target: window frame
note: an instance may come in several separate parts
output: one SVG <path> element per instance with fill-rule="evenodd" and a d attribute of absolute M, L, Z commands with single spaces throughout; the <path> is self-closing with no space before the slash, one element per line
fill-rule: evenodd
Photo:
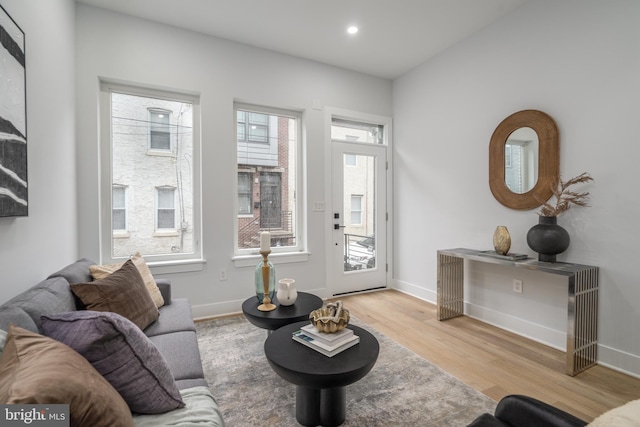
<path fill-rule="evenodd" d="M 286 109 L 245 103 L 235 101 L 233 110 L 234 140 L 237 148 L 238 138 L 237 114 L 239 110 L 246 112 L 286 117 L 296 120 L 296 135 L 295 158 L 293 162 L 296 167 L 294 189 L 295 199 L 293 203 L 296 213 L 295 226 L 296 246 L 271 247 L 271 256 L 289 256 L 293 254 L 306 254 L 306 212 L 303 208 L 306 197 L 303 191 L 303 187 L 305 172 L 303 158 L 304 149 L 303 132 L 304 119 L 302 110 Z M 237 266 L 256 265 L 252 262 L 259 254 L 259 248 L 239 248 L 238 235 L 238 217 L 243 216 L 238 214 L 238 188 L 236 179 L 234 213 L 234 255 L 233 259 Z M 250 165 L 239 166 L 236 159 L 235 174 L 246 171 Z M 308 260 L 306 255 L 302 257 L 291 257 L 287 259 L 292 262 Z"/>
<path fill-rule="evenodd" d="M 204 262 L 202 253 L 201 172 L 201 144 L 200 125 L 201 121 L 200 98 L 199 93 L 174 90 L 166 90 L 147 87 L 136 84 L 129 84 L 106 79 L 100 79 L 99 86 L 99 124 L 100 180 L 99 195 L 100 209 L 99 220 L 100 246 L 100 262 L 105 264 L 120 262 L 128 258 L 124 256 L 113 256 L 112 247 L 113 236 L 112 223 L 112 181 L 113 177 L 112 166 L 112 143 L 111 96 L 113 92 L 122 94 L 188 103 L 192 105 L 193 122 L 192 159 L 192 180 L 193 214 L 191 227 L 193 236 L 193 251 L 186 253 L 152 254 L 143 254 L 148 264 L 152 266 L 166 266 L 163 272 L 194 271 L 201 270 Z M 160 228 L 161 233 L 169 230 Z M 166 150 L 153 150 L 161 152 Z"/>

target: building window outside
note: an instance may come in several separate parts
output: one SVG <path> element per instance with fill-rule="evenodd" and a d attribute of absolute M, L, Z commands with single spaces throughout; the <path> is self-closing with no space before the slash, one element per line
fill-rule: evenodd
<path fill-rule="evenodd" d="M 199 100 L 195 96 L 102 82 L 100 95 L 101 139 L 101 158 L 102 202 L 111 211 L 112 220 L 101 222 L 103 263 L 120 261 L 139 251 L 148 261 L 169 261 L 201 259 L 200 225 L 199 174 Z M 171 151 L 171 156 L 149 155 L 150 151 Z M 127 233 L 126 239 L 114 232 L 124 226 Z"/>
<path fill-rule="evenodd" d="M 157 188 L 157 229 L 176 229 L 175 193 L 175 188 Z"/>
<path fill-rule="evenodd" d="M 238 172 L 238 215 L 251 215 L 252 188 L 252 174 L 249 172 Z"/>
<path fill-rule="evenodd" d="M 243 111 L 237 111 L 237 124 L 238 140 L 241 141 L 269 143 L 269 115 L 260 113 Z"/>
<path fill-rule="evenodd" d="M 237 135 L 237 189 L 238 199 L 236 231 L 237 240 L 236 253 L 240 255 L 257 252 L 260 245 L 259 232 L 268 231 L 271 235 L 272 252 L 284 252 L 301 251 L 302 241 L 300 237 L 301 222 L 299 205 L 301 185 L 299 150 L 301 126 L 301 114 L 297 112 L 242 104 L 235 104 Z"/>
<path fill-rule="evenodd" d="M 351 195 L 351 206 L 350 211 L 351 221 L 350 225 L 362 225 L 362 203 L 363 195 Z"/>
<path fill-rule="evenodd" d="M 150 149 L 154 150 L 158 150 L 171 151 L 170 125 L 170 112 L 162 110 L 149 110 L 150 140 Z"/>
<path fill-rule="evenodd" d="M 346 166 L 357 166 L 357 156 L 354 154 L 345 154 L 344 157 Z"/>
<path fill-rule="evenodd" d="M 126 187 L 114 185 L 112 191 L 112 227 L 114 231 L 123 231 L 127 229 L 126 200 Z"/>

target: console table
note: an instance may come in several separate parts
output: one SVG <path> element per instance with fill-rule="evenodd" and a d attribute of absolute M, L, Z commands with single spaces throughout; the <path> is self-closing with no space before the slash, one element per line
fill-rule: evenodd
<path fill-rule="evenodd" d="M 531 259 L 516 261 L 488 256 L 477 250 L 460 248 L 437 251 L 438 264 L 437 269 L 437 316 L 440 321 L 464 315 L 464 259 L 493 264 L 511 268 L 520 268 L 539 271 L 567 277 L 568 296 L 567 301 L 567 335 L 566 358 L 566 373 L 572 377 L 597 363 L 597 328 L 598 306 L 598 267 L 560 262 L 555 263 L 543 262 Z"/>

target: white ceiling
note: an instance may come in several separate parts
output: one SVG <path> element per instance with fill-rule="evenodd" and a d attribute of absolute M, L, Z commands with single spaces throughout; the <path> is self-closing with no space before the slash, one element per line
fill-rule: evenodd
<path fill-rule="evenodd" d="M 75 0 L 78 2 L 175 26 L 206 34 L 381 77 L 392 79 L 398 77 L 442 51 L 480 30 L 526 2 L 528 0 Z M 350 25 L 357 25 L 360 30 L 356 35 L 347 35 L 346 28 Z"/>

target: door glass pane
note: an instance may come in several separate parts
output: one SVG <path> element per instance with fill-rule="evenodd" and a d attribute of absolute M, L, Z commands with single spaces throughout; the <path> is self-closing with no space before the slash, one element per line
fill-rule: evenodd
<path fill-rule="evenodd" d="M 378 125 L 332 118 L 331 135 L 331 140 L 377 144 L 384 144 L 383 131 L 383 125 Z M 347 160 L 352 161 L 352 159 Z"/>
<path fill-rule="evenodd" d="M 376 178 L 375 157 L 367 155 L 344 154 L 343 180 L 344 210 L 342 217 L 344 218 L 344 271 L 352 271 L 376 268 L 376 260 L 375 256 L 376 248 L 375 238 L 376 222 L 376 199 L 375 186 Z M 349 166 L 346 161 L 348 156 L 356 156 L 356 166 Z"/>

